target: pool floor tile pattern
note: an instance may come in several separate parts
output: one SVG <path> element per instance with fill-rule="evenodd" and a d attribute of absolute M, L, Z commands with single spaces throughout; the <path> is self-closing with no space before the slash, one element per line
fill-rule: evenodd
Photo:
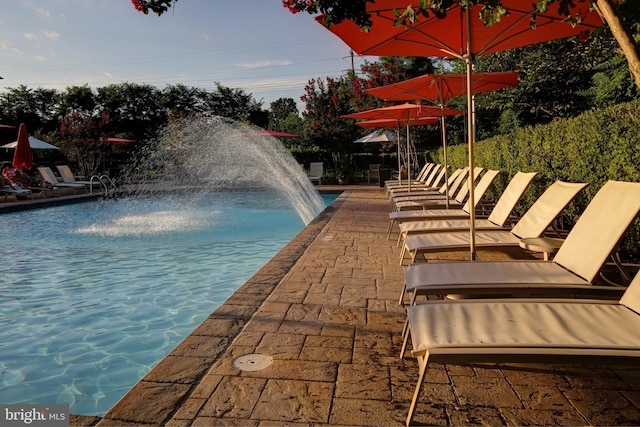
<path fill-rule="evenodd" d="M 336 425 L 340 426 L 403 425 L 419 371 L 415 360 L 399 358 L 404 312 L 396 303 L 403 280 L 398 247 L 386 237 L 389 205 L 383 191 L 376 187 L 365 187 L 346 192 L 217 310 L 102 418 L 74 416 L 71 425 L 208 426 Z M 640 368 L 616 367 L 511 364 L 445 365 L 430 366 L 413 422 L 420 425 L 636 425 L 640 424 Z M 261 371 L 240 371 L 233 366 L 234 358 L 255 353 L 270 355 L 274 363 Z M 480 260 L 532 257 L 516 249 L 508 252 L 479 251 Z M 466 253 L 434 254 L 434 258 L 462 258 Z"/>

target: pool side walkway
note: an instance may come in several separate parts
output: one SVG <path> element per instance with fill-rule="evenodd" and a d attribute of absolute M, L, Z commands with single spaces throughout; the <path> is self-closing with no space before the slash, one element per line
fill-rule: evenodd
<path fill-rule="evenodd" d="M 386 235 L 389 204 L 382 189 L 372 186 L 350 187 L 330 206 L 182 342 L 103 417 L 72 416 L 71 426 L 279 426 L 284 425 L 403 426 L 419 370 L 414 359 L 399 359 L 404 313 L 397 301 L 403 281 L 398 248 Z M 616 367 L 561 365 L 485 364 L 460 366 L 435 364 L 429 369 L 414 420 L 416 424 L 447 426 L 470 425 L 514 426 L 527 425 L 640 425 L 640 367 Z M 273 364 L 259 371 L 241 371 L 232 365 L 236 357 L 257 353 L 273 357 Z M 480 260 L 533 257 L 519 250 L 508 252 L 479 251 Z M 435 254 L 436 258 L 462 258 L 466 253 Z"/>

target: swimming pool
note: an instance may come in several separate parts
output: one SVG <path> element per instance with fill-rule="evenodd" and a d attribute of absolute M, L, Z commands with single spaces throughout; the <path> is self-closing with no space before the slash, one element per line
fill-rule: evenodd
<path fill-rule="evenodd" d="M 267 191 L 211 193 L 202 197 L 179 196 L 128 198 L 100 201 L 6 214 L 0 216 L 0 271 L 0 403 L 69 404 L 72 414 L 102 415 L 158 362 L 304 227 L 303 222 L 280 194 Z M 325 202 L 330 203 L 337 195 L 324 195 Z"/>

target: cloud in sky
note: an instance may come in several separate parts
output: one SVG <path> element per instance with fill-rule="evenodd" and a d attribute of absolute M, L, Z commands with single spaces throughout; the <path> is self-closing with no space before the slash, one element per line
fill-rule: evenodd
<path fill-rule="evenodd" d="M 36 34 L 32 33 L 25 33 L 24 32 L 23 37 L 30 40 L 37 40 L 38 38 Z"/>
<path fill-rule="evenodd" d="M 47 10 L 40 8 L 36 8 L 35 11 L 37 14 L 43 17 L 48 17 L 50 16 L 50 12 Z"/>
<path fill-rule="evenodd" d="M 60 34 L 54 31 L 44 31 L 44 34 L 46 38 L 53 41 L 57 40 L 60 36 Z"/>
<path fill-rule="evenodd" d="M 264 61 L 259 61 L 239 63 L 236 65 L 242 68 L 261 68 L 275 66 L 285 66 L 293 64 L 293 61 L 287 60 L 262 60 Z"/>

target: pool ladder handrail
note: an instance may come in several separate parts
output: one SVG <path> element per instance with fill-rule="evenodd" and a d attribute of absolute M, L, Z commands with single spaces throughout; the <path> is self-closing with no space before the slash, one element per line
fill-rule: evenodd
<path fill-rule="evenodd" d="M 99 182 L 103 191 L 103 195 L 106 196 L 109 194 L 109 189 L 115 189 L 116 187 L 115 183 L 110 177 L 105 174 L 100 176 L 96 175 L 93 175 L 90 180 L 90 194 L 93 194 L 93 184 L 95 178 Z"/>

